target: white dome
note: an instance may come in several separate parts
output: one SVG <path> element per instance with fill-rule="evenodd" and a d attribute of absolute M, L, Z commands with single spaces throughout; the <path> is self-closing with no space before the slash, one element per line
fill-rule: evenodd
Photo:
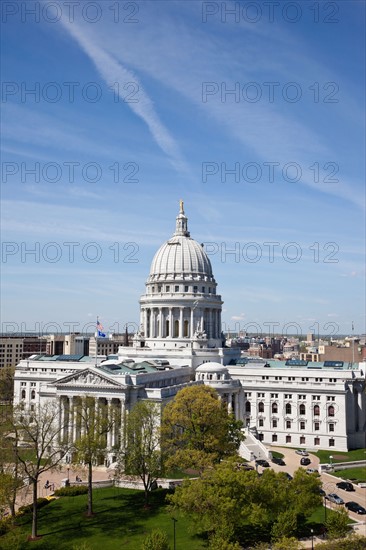
<path fill-rule="evenodd" d="M 220 363 L 214 362 L 206 362 L 208 363 L 204 363 L 197 368 L 196 372 L 228 372 L 228 369 Z"/>
<path fill-rule="evenodd" d="M 192 277 L 199 276 L 201 280 L 211 281 L 213 277 L 211 263 L 203 247 L 196 241 L 190 237 L 180 235 L 174 236 L 161 246 L 155 255 L 152 262 L 150 270 L 150 277 L 154 278 L 159 275 L 183 275 L 184 279 L 189 273 Z"/>

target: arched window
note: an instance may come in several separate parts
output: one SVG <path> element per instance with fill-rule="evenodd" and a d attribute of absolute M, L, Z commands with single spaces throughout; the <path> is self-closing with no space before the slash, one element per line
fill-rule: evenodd
<path fill-rule="evenodd" d="M 272 409 L 272 413 L 278 413 L 278 405 L 277 403 L 273 403 L 272 406 L 271 411 Z"/>
<path fill-rule="evenodd" d="M 328 416 L 334 416 L 335 414 L 335 410 L 333 405 L 330 405 L 328 408 Z"/>
<path fill-rule="evenodd" d="M 315 405 L 314 408 L 314 416 L 319 416 L 320 414 L 320 409 L 319 405 Z"/>
<path fill-rule="evenodd" d="M 245 405 L 245 412 L 250 413 L 251 411 L 251 404 L 248 400 Z"/>
<path fill-rule="evenodd" d="M 36 395 L 35 390 L 32 390 L 31 393 L 31 399 L 35 399 Z"/>
<path fill-rule="evenodd" d="M 300 404 L 299 411 L 300 415 L 305 415 L 306 413 L 306 409 L 305 404 Z"/>
<path fill-rule="evenodd" d="M 264 404 L 263 402 L 259 402 L 258 409 L 259 412 L 264 412 Z"/>
<path fill-rule="evenodd" d="M 291 404 L 289 403 L 287 403 L 285 409 L 286 414 L 291 414 L 292 410 Z"/>
<path fill-rule="evenodd" d="M 177 338 L 179 337 L 179 322 L 180 321 L 176 320 L 174 322 L 174 337 Z"/>
<path fill-rule="evenodd" d="M 26 391 L 23 389 L 21 393 L 21 398 L 24 399 L 26 398 Z"/>
<path fill-rule="evenodd" d="M 188 329 L 189 329 L 189 325 L 188 320 L 185 320 L 184 323 L 184 337 L 188 337 L 189 336 Z"/>

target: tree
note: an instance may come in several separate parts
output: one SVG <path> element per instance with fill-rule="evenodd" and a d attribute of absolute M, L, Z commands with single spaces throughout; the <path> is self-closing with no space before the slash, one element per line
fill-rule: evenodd
<path fill-rule="evenodd" d="M 336 513 L 330 515 L 327 520 L 326 524 L 327 534 L 328 538 L 332 539 L 341 538 L 345 537 L 350 531 L 350 525 L 349 527 L 350 520 L 347 512 L 344 508 L 340 508 Z"/>
<path fill-rule="evenodd" d="M 15 517 L 15 506 L 17 493 L 23 484 L 23 479 L 19 467 L 19 462 L 15 450 L 17 443 L 17 434 L 13 427 L 13 406 L 8 403 L 0 405 L 1 414 L 0 431 L 0 514 L 9 509 L 12 517 Z"/>
<path fill-rule="evenodd" d="M 178 392 L 174 400 L 167 404 L 163 412 L 162 421 L 162 445 L 164 453 L 167 457 L 167 468 L 175 467 L 184 468 L 193 468 L 202 472 L 206 467 L 218 462 L 223 458 L 237 454 L 240 443 L 244 438 L 242 431 L 242 421 L 236 421 L 233 415 L 228 415 L 226 405 L 221 402 L 217 393 L 214 389 L 207 386 L 199 385 L 185 388 Z"/>
<path fill-rule="evenodd" d="M 308 475 L 303 471 L 295 474 L 293 480 L 288 480 L 285 475 L 268 469 L 259 477 L 255 471 L 244 471 L 237 468 L 236 459 L 232 457 L 204 471 L 199 479 L 185 481 L 181 487 L 177 487 L 175 493 L 168 498 L 173 512 L 191 516 L 197 533 L 205 533 L 209 538 L 218 537 L 229 543 L 254 541 L 256 532 L 261 540 L 267 539 L 271 536 L 279 541 L 285 536 L 289 537 L 297 532 L 299 522 L 303 516 L 307 516 L 322 503 L 319 493 L 319 479 Z"/>
<path fill-rule="evenodd" d="M 364 550 L 366 546 L 366 537 L 362 535 L 351 534 L 353 535 L 348 536 L 341 540 L 332 540 L 321 543 L 316 545 L 316 549 L 323 550 Z"/>
<path fill-rule="evenodd" d="M 107 434 L 112 428 L 114 424 L 114 414 L 109 414 L 108 406 L 101 402 L 97 402 L 92 396 L 86 396 L 80 399 L 76 409 L 76 424 L 80 429 L 80 436 L 74 441 L 73 446 L 75 453 L 75 458 L 78 463 L 86 464 L 88 468 L 88 504 L 87 515 L 92 517 L 93 513 L 92 479 L 93 481 L 93 465 L 98 463 L 104 457 L 107 447 Z"/>
<path fill-rule="evenodd" d="M 13 417 L 13 423 L 12 428 L 14 432 L 16 444 L 14 447 L 16 458 L 23 470 L 33 488 L 33 505 L 32 528 L 31 539 L 37 539 L 37 527 L 38 515 L 37 507 L 38 485 L 39 478 L 41 474 L 58 466 L 62 460 L 67 450 L 60 442 L 60 436 L 63 426 L 58 422 L 59 412 L 56 402 L 46 402 L 42 405 L 39 405 L 35 411 L 29 411 L 20 409 L 16 409 Z M 27 447 L 27 451 L 32 453 L 33 457 L 29 460 L 28 455 L 25 451 L 24 444 Z"/>
<path fill-rule="evenodd" d="M 2 403 L 12 403 L 13 399 L 14 389 L 14 379 L 15 367 L 8 366 L 0 368 L 0 398 Z"/>
<path fill-rule="evenodd" d="M 159 430 L 160 408 L 158 404 L 146 401 L 140 401 L 134 407 L 128 416 L 125 429 L 126 443 L 125 449 L 121 450 L 118 470 L 130 475 L 134 475 L 139 476 L 143 483 L 145 495 L 145 507 L 148 503 L 148 496 L 154 483 L 156 483 L 157 478 L 162 475 L 163 467 L 160 446 Z"/>
<path fill-rule="evenodd" d="M 170 548 L 167 536 L 165 532 L 159 529 L 155 529 L 145 538 L 142 544 L 141 550 L 169 550 Z"/>

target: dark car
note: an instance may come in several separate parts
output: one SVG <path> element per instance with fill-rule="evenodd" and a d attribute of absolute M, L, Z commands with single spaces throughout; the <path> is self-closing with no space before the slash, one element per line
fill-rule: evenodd
<path fill-rule="evenodd" d="M 265 460 L 263 459 L 259 459 L 255 461 L 257 465 L 259 465 L 263 467 L 269 467 L 269 463 Z"/>
<path fill-rule="evenodd" d="M 352 483 L 343 481 L 336 484 L 337 488 L 342 489 L 346 491 L 353 491 L 355 490 L 352 484 Z"/>
<path fill-rule="evenodd" d="M 310 459 L 306 457 L 302 457 L 300 461 L 300 464 L 304 466 L 306 466 L 310 464 L 311 464 L 311 460 Z"/>
<path fill-rule="evenodd" d="M 279 465 L 284 466 L 285 464 L 284 460 L 281 458 L 276 457 L 272 457 L 272 462 L 275 464 Z"/>
<path fill-rule="evenodd" d="M 366 509 L 357 503 L 353 501 L 352 501 L 345 503 L 345 507 L 349 510 L 358 514 L 366 514 Z"/>
<path fill-rule="evenodd" d="M 325 495 L 326 497 L 326 492 L 321 488 L 319 490 L 319 494 L 324 497 Z"/>

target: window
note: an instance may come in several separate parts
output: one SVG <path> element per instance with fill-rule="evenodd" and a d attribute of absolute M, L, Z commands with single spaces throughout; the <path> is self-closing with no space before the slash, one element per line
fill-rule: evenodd
<path fill-rule="evenodd" d="M 280 376 L 275 376 L 275 380 L 282 380 L 282 377 Z"/>
<path fill-rule="evenodd" d="M 306 408 L 304 404 L 301 404 L 299 408 L 299 414 L 301 415 L 305 415 L 306 413 Z"/>
<path fill-rule="evenodd" d="M 271 409 L 273 414 L 278 413 L 278 407 L 277 403 L 273 403 Z"/>
<path fill-rule="evenodd" d="M 300 424 L 300 429 L 303 430 L 305 429 L 305 421 L 301 421 Z"/>
<path fill-rule="evenodd" d="M 162 290 L 162 285 L 158 285 L 158 292 L 161 292 Z"/>
<path fill-rule="evenodd" d="M 320 425 L 319 422 L 315 422 L 314 425 L 314 430 L 317 431 L 320 429 Z"/>
<path fill-rule="evenodd" d="M 156 292 L 155 291 L 155 287 L 153 286 L 151 290 L 152 290 L 152 293 Z"/>
<path fill-rule="evenodd" d="M 319 405 L 315 405 L 313 410 L 314 412 L 314 416 L 319 416 L 320 414 L 320 409 Z"/>
<path fill-rule="evenodd" d="M 292 394 L 285 394 L 285 399 L 292 399 Z"/>
<path fill-rule="evenodd" d="M 272 427 L 275 428 L 277 427 L 277 421 L 275 418 L 272 422 Z"/>
<path fill-rule="evenodd" d="M 334 447 L 335 445 L 335 441 L 332 437 L 330 440 L 329 438 L 329 447 Z"/>
<path fill-rule="evenodd" d="M 189 291 L 189 287 L 187 285 L 184 287 L 184 291 L 187 292 Z"/>
<path fill-rule="evenodd" d="M 335 396 L 327 396 L 327 401 L 335 401 Z"/>
<path fill-rule="evenodd" d="M 166 287 L 166 292 L 170 292 L 170 287 L 168 284 Z"/>
<path fill-rule="evenodd" d="M 198 287 L 197 286 L 193 286 L 193 292 L 196 293 L 197 293 Z"/>
<path fill-rule="evenodd" d="M 258 407 L 258 411 L 260 412 L 264 412 L 264 404 L 263 402 L 259 402 Z"/>
<path fill-rule="evenodd" d="M 264 424 L 264 423 L 263 419 L 259 419 L 259 425 L 261 428 Z"/>
<path fill-rule="evenodd" d="M 278 398 L 278 394 L 277 393 L 275 394 L 271 394 L 271 398 Z"/>
<path fill-rule="evenodd" d="M 257 393 L 257 397 L 260 397 L 258 398 L 263 397 L 264 399 L 265 394 L 263 393 Z"/>
<path fill-rule="evenodd" d="M 205 287 L 202 287 L 202 293 L 205 293 Z"/>
<path fill-rule="evenodd" d="M 34 389 L 33 391 L 32 389 L 31 394 L 31 399 L 35 399 L 36 394 Z"/>
<path fill-rule="evenodd" d="M 302 381 L 304 382 L 305 381 L 309 381 L 309 377 L 302 377 Z"/>
<path fill-rule="evenodd" d="M 211 287 L 209 287 L 208 290 L 209 293 L 211 293 Z"/>
<path fill-rule="evenodd" d="M 332 416 L 332 418 L 335 414 L 335 409 L 333 405 L 332 405 L 328 407 L 328 416 Z"/>
<path fill-rule="evenodd" d="M 291 429 L 291 421 L 286 421 L 286 429 Z"/>
<path fill-rule="evenodd" d="M 306 395 L 300 394 L 298 395 L 298 399 L 303 400 L 307 399 L 306 398 Z"/>
<path fill-rule="evenodd" d="M 330 423 L 329 426 L 329 432 L 334 432 L 335 425 L 333 424 L 335 423 Z"/>
<path fill-rule="evenodd" d="M 248 400 L 245 405 L 245 412 L 250 413 L 251 411 L 251 404 Z"/>
<path fill-rule="evenodd" d="M 179 287 L 177 284 L 175 287 L 175 292 L 179 292 Z"/>
<path fill-rule="evenodd" d="M 312 398 L 315 402 L 315 400 L 319 401 L 320 400 L 320 396 L 313 395 Z"/>
<path fill-rule="evenodd" d="M 291 437 L 292 436 L 288 435 L 286 437 L 286 443 L 291 443 Z"/>
<path fill-rule="evenodd" d="M 276 434 L 273 434 L 272 437 L 272 442 L 277 442 L 277 438 L 278 439 Z"/>
<path fill-rule="evenodd" d="M 21 398 L 24 399 L 26 398 L 26 391 L 24 390 L 22 390 L 21 394 Z"/>
<path fill-rule="evenodd" d="M 319 437 L 315 437 L 314 440 L 314 445 L 320 445 L 320 439 Z"/>
<path fill-rule="evenodd" d="M 301 436 L 300 439 L 300 444 L 303 445 L 306 443 L 306 438 L 303 436 Z"/>
<path fill-rule="evenodd" d="M 291 404 L 289 403 L 287 403 L 285 407 L 285 410 L 286 414 L 291 414 L 292 410 Z"/>

